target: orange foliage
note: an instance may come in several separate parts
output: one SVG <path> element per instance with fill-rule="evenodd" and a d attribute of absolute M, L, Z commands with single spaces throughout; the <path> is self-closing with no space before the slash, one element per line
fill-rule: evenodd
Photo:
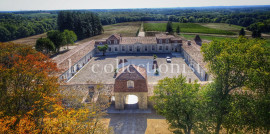
<path fill-rule="evenodd" d="M 24 134 L 33 133 L 93 133 L 91 132 L 100 133 L 107 133 L 103 126 L 99 121 L 98 118 L 103 115 L 100 109 L 93 104 L 82 107 L 78 109 L 66 108 L 62 106 L 58 92 L 58 88 L 59 86 L 57 77 L 54 76 L 58 71 L 56 64 L 46 56 L 41 53 L 37 52 L 31 48 L 26 46 L 10 43 L 0 43 L 0 98 L 0 133 L 20 133 Z"/>

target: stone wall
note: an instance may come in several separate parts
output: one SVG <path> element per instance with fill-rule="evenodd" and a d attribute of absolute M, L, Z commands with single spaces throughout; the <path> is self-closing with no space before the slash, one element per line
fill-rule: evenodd
<path fill-rule="evenodd" d="M 112 96 L 113 89 L 114 85 L 112 84 L 101 84 L 103 85 L 95 84 L 73 84 L 71 85 L 61 85 L 60 88 L 60 92 L 64 97 L 69 98 L 75 98 L 75 100 L 74 101 L 82 103 L 89 102 L 97 102 L 98 100 L 103 101 L 105 101 L 100 99 L 99 100 L 99 96 L 108 96 L 108 98 Z"/>
<path fill-rule="evenodd" d="M 182 54 L 185 60 L 185 61 L 193 71 L 198 78 L 202 81 L 207 81 L 211 80 L 208 78 L 210 78 L 209 76 L 203 68 L 204 67 L 200 67 L 202 66 L 196 62 L 184 49 L 180 49 L 182 50 Z"/>
<path fill-rule="evenodd" d="M 59 76 L 59 77 L 60 82 L 62 80 L 67 81 L 71 79 L 82 67 L 90 61 L 95 54 L 95 49 L 94 49 L 91 51 L 78 61 L 79 62 L 73 63 L 68 63 L 70 64 L 69 67 L 70 65 L 69 69 Z"/>

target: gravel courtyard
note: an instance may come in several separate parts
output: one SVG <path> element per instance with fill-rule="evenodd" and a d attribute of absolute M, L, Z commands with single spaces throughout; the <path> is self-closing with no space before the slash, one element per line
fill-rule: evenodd
<path fill-rule="evenodd" d="M 70 83 L 76 83 L 78 84 L 93 83 L 114 84 L 114 69 L 118 67 L 119 60 L 122 59 L 153 59 L 153 54 L 126 54 L 124 55 L 112 55 L 93 57 L 93 59 L 78 72 L 69 82 Z M 152 75 L 148 75 L 148 83 L 151 84 L 155 84 L 160 80 L 166 77 L 172 78 L 172 77 L 180 75 L 182 73 L 188 79 L 186 80 L 191 79 L 192 83 L 195 80 L 199 80 L 198 78 L 192 71 L 184 61 L 185 60 L 181 57 L 174 57 L 170 54 L 156 54 L 158 58 L 156 59 L 159 67 L 159 74 L 158 76 Z M 172 62 L 167 64 L 166 59 L 167 56 L 169 56 L 172 58 Z"/>

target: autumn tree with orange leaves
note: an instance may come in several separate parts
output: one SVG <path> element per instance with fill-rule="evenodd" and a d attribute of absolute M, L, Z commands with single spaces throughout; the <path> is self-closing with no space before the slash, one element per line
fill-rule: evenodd
<path fill-rule="evenodd" d="M 46 56 L 34 50 L 28 46 L 10 43 L 0 43 L 0 118 L 0 133 L 107 133 L 110 131 L 104 128 L 102 123 L 98 122 L 97 118 L 105 114 L 100 109 L 100 108 L 93 103 L 89 104 L 85 104 L 80 108 L 75 109 L 64 107 L 61 102 L 58 91 L 59 87 L 58 81 L 54 74 L 56 74 L 58 70 L 56 64 Z"/>

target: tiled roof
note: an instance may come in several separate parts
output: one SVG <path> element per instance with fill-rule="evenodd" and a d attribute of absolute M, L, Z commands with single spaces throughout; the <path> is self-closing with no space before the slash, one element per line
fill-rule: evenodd
<path fill-rule="evenodd" d="M 161 34 L 157 34 L 155 35 L 157 39 L 163 39 L 174 38 L 174 36 L 173 35 Z"/>
<path fill-rule="evenodd" d="M 125 67 L 120 69 L 117 76 L 116 75 L 116 80 L 139 80 L 143 79 L 143 80 L 147 79 L 147 74 L 145 69 L 144 68 L 133 65 L 129 65 Z"/>
<path fill-rule="evenodd" d="M 108 39 L 116 37 L 115 38 L 119 40 L 120 40 L 121 36 L 120 34 L 115 34 L 111 35 Z"/>
<path fill-rule="evenodd" d="M 106 38 L 101 39 L 95 40 L 97 42 L 106 42 Z"/>
<path fill-rule="evenodd" d="M 87 42 L 80 45 L 73 49 L 72 49 L 65 53 L 54 58 L 53 59 L 57 64 L 59 69 L 62 70 L 59 72 L 59 76 L 60 75 L 69 69 L 69 58 L 71 62 L 71 65 L 75 64 L 77 62 L 87 54 L 94 49 L 94 41 L 89 41 L 91 42 Z"/>
<path fill-rule="evenodd" d="M 121 39 L 120 44 L 157 44 L 156 38 L 154 37 L 122 37 L 122 41 Z"/>
<path fill-rule="evenodd" d="M 173 38 L 170 39 L 174 41 L 175 40 L 183 40 L 180 38 L 173 37 Z"/>
<path fill-rule="evenodd" d="M 147 80 L 147 76 L 146 71 L 144 68 L 135 66 L 136 65 L 130 65 L 120 69 L 120 70 L 115 80 L 114 88 L 114 92 L 148 92 Z M 133 87 L 127 87 L 128 81 L 130 80 L 134 82 L 134 83 Z"/>
<path fill-rule="evenodd" d="M 189 46 L 187 41 L 185 41 L 182 46 L 183 49 L 197 62 L 203 69 L 207 71 L 206 64 L 203 60 L 203 56 L 201 52 L 201 47 L 198 45 L 196 45 L 195 41 L 191 41 L 191 46 L 190 44 Z"/>

